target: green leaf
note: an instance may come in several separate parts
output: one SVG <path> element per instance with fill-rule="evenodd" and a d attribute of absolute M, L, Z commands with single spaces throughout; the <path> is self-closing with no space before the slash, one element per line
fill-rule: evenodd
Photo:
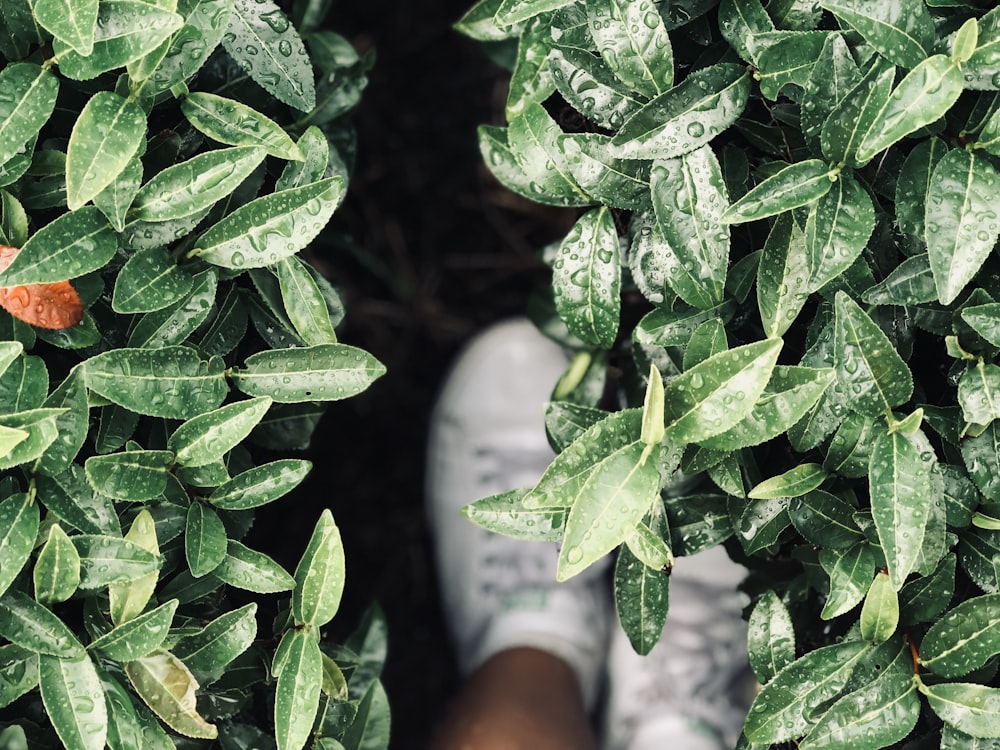
<path fill-rule="evenodd" d="M 36 63 L 9 63 L 0 73 L 0 165 L 8 162 L 28 143 L 35 137 L 51 115 L 54 108 L 59 87 L 58 79 L 50 70 L 44 69 Z"/>
<path fill-rule="evenodd" d="M 169 307 L 145 314 L 133 327 L 128 338 L 128 346 L 154 349 L 183 343 L 207 318 L 215 301 L 219 274 L 215 268 L 207 268 L 192 279 L 192 288 L 186 296 Z"/>
<path fill-rule="evenodd" d="M 197 711 L 196 694 L 198 683 L 182 661 L 168 651 L 159 651 L 125 664 L 125 671 L 134 690 L 149 708 L 173 730 L 186 737 L 213 739 L 219 735 L 216 726 L 205 721 Z"/>
<path fill-rule="evenodd" d="M 229 18 L 228 28 L 223 40 L 223 45 L 236 62 L 265 90 L 280 101 L 306 113 L 317 105 L 313 69 L 305 48 L 297 32 L 280 8 L 270 0 L 236 0 Z"/>
<path fill-rule="evenodd" d="M 800 497 L 816 489 L 824 482 L 828 475 L 827 471 L 820 465 L 815 463 L 803 463 L 779 475 L 770 478 L 756 485 L 746 496 L 752 499 L 763 499 Z"/>
<path fill-rule="evenodd" d="M 671 549 L 678 555 L 689 556 L 722 543 L 733 534 L 732 521 L 727 505 L 727 496 L 719 494 L 702 493 L 669 498 L 666 504 L 671 537 Z"/>
<path fill-rule="evenodd" d="M 516 34 L 520 30 L 516 26 L 511 29 L 505 29 L 498 26 L 494 21 L 494 17 L 503 0 L 477 0 L 464 14 L 460 19 L 453 24 L 453 28 L 460 33 L 478 41 L 502 41 Z"/>
<path fill-rule="evenodd" d="M 275 664 L 281 655 L 281 667 L 277 674 L 274 715 L 275 723 L 275 739 L 279 750 L 298 750 L 304 746 L 309 737 L 318 707 L 322 680 L 322 660 L 319 646 L 309 630 L 293 629 L 285 632 L 275 655 Z"/>
<path fill-rule="evenodd" d="M 803 538 L 816 546 L 829 549 L 837 549 L 850 547 L 862 540 L 862 534 L 853 518 L 856 508 L 833 494 L 820 490 L 812 490 L 797 498 L 796 502 L 790 504 L 789 510 L 790 519 Z"/>
<path fill-rule="evenodd" d="M 772 337 L 785 333 L 794 323 L 808 296 L 809 258 L 807 251 L 806 238 L 795 223 L 790 212 L 781 215 L 775 220 L 762 251 L 757 271 L 757 300 L 765 333 Z"/>
<path fill-rule="evenodd" d="M 215 489 L 207 499 L 209 503 L 221 509 L 232 510 L 244 510 L 265 505 L 283 496 L 300 484 L 312 468 L 312 462 L 300 459 L 282 459 L 254 467 L 239 474 Z"/>
<path fill-rule="evenodd" d="M 1000 594 L 990 594 L 971 598 L 960 602 L 941 619 L 934 623 L 924 636 L 920 646 L 920 658 L 921 664 L 942 677 L 953 678 L 967 674 L 983 666 L 991 657 L 1000 652 L 1000 622 L 997 617 Z"/>
<path fill-rule="evenodd" d="M 211 150 L 169 167 L 158 173 L 139 190 L 133 202 L 133 210 L 136 218 L 145 221 L 164 221 L 182 218 L 196 214 L 212 206 L 218 201 L 231 195 L 236 188 L 253 172 L 266 156 L 265 149 L 251 145 Z"/>
<path fill-rule="evenodd" d="M 835 107 L 847 97 L 849 91 L 859 83 L 861 74 L 842 35 L 838 34 L 829 34 L 826 39 L 805 86 L 800 112 L 800 124 L 803 137 L 814 154 L 822 153 L 821 136 L 823 125 Z"/>
<path fill-rule="evenodd" d="M 347 398 L 363 391 L 386 371 L 384 366 L 368 353 L 356 348 L 341 344 L 328 344 L 319 346 L 260 352 L 247 358 L 245 368 L 232 371 L 230 376 L 235 386 L 250 396 L 269 396 L 278 403 L 295 403 L 307 401 L 329 401 Z"/>
<path fill-rule="evenodd" d="M 836 371 L 839 385 L 849 396 L 848 407 L 857 412 L 874 417 L 906 402 L 912 394 L 913 380 L 909 369 L 888 338 L 863 310 L 844 291 L 836 294 Z"/>
<path fill-rule="evenodd" d="M 882 282 L 867 289 L 862 296 L 863 301 L 871 305 L 914 305 L 937 300 L 937 292 L 927 253 L 922 253 L 902 261 Z"/>
<path fill-rule="evenodd" d="M 750 413 L 769 380 L 782 345 L 781 339 L 754 342 L 713 356 L 669 382 L 665 387 L 666 415 L 666 434 L 669 439 L 681 442 L 698 442 L 724 432 L 738 423 Z"/>
<path fill-rule="evenodd" d="M 900 622 L 909 625 L 932 620 L 944 610 L 952 600 L 955 588 L 956 555 L 952 553 L 945 555 L 931 575 L 914 580 L 904 585 L 900 591 Z"/>
<path fill-rule="evenodd" d="M 38 470 L 49 475 L 59 474 L 67 470 L 85 442 L 89 427 L 89 409 L 86 390 L 81 373 L 75 368 L 54 391 L 45 399 L 44 408 L 66 410 L 56 418 L 57 438 L 49 447 L 40 459 Z"/>
<path fill-rule="evenodd" d="M 860 617 L 860 629 L 862 638 L 871 643 L 877 645 L 888 640 L 896 630 L 899 619 L 899 605 L 898 596 L 890 581 L 888 573 L 879 572 L 875 577 L 865 598 Z"/>
<path fill-rule="evenodd" d="M 744 725 L 744 733 L 749 740 L 756 743 L 778 743 L 802 736 L 811 725 L 813 712 L 824 703 L 837 695 L 845 685 L 855 666 L 869 647 L 861 642 L 850 641 L 815 649 L 783 668 L 763 689 L 754 700 Z"/>
<path fill-rule="evenodd" d="M 73 48 L 81 55 L 90 55 L 93 49 L 99 5 L 98 0 L 36 0 L 32 5 L 32 13 L 37 23 L 48 31 L 55 37 Z"/>
<path fill-rule="evenodd" d="M 116 349 L 92 357 L 83 364 L 84 375 L 88 388 L 111 401 L 137 413 L 173 419 L 187 419 L 217 408 L 225 397 L 227 390 L 221 359 L 202 361 L 196 352 L 187 347 L 172 346 L 159 349 Z"/>
<path fill-rule="evenodd" d="M 935 713 L 948 724 L 973 737 L 992 738 L 1000 736 L 1000 689 L 986 687 L 977 684 L 963 683 L 948 683 L 933 685 L 919 683 L 918 687 L 927 698 L 928 702 Z"/>
<path fill-rule="evenodd" d="M 225 557 L 212 574 L 228 585 L 245 590 L 265 594 L 293 590 L 295 581 L 284 568 L 267 555 L 248 548 L 236 540 L 229 540 Z"/>
<path fill-rule="evenodd" d="M 786 86 L 792 84 L 805 87 L 830 34 L 822 31 L 794 33 L 779 39 L 761 50 L 757 56 L 758 79 L 761 92 L 768 99 L 775 100 L 782 89 Z"/>
<path fill-rule="evenodd" d="M 523 112 L 526 105 L 530 103 L 543 103 L 556 89 L 549 66 L 547 56 L 553 44 L 549 24 L 544 17 L 530 22 L 518 41 L 517 54 L 509 85 L 505 113 L 507 120 L 512 120 Z"/>
<path fill-rule="evenodd" d="M 678 85 L 653 99 L 628 118 L 612 139 L 613 155 L 629 159 L 669 159 L 689 153 L 706 144 L 733 124 L 744 110 L 750 91 L 750 75 L 744 66 L 728 63 L 722 63 L 692 72 Z"/>
<path fill-rule="evenodd" d="M 0 456 L 0 469 L 7 469 L 40 458 L 58 437 L 57 419 L 64 413 L 63 409 L 41 408 L 0 416 L 0 426 L 28 433 L 27 437 L 17 442 L 8 454 Z"/>
<path fill-rule="evenodd" d="M 181 466 L 202 466 L 221 458 L 234 447 L 242 442 L 263 417 L 272 403 L 270 398 L 262 397 L 239 401 L 200 415 L 186 422 L 176 429 L 167 441 L 168 450 L 175 452 L 177 464 Z"/>
<path fill-rule="evenodd" d="M 1000 416 L 1000 367 L 992 364 L 987 364 L 980 360 L 975 367 L 965 371 L 958 382 L 958 400 L 962 409 L 963 417 L 967 423 L 986 425 Z"/>
<path fill-rule="evenodd" d="M 616 337 L 619 321 L 621 264 L 619 239 L 611 212 L 605 206 L 587 213 L 579 219 L 561 244 L 554 264 L 552 285 L 557 311 L 570 330 L 584 341 L 605 348 L 611 348 Z"/>
<path fill-rule="evenodd" d="M 666 572 L 648 567 L 631 552 L 628 546 L 622 546 L 619 552 L 615 569 L 614 592 L 618 617 L 634 651 L 642 656 L 648 654 L 659 640 L 666 620 L 669 606 L 669 589 L 670 577 Z"/>
<path fill-rule="evenodd" d="M 883 56 L 894 64 L 908 69 L 913 68 L 926 58 L 936 38 L 933 20 L 924 3 L 917 0 L 907 0 L 886 4 L 865 2 L 861 0 L 820 0 L 820 5 L 831 12 L 859 33 Z"/>
<path fill-rule="evenodd" d="M 585 50 L 567 46 L 555 46 L 549 54 L 548 63 L 554 84 L 565 100 L 579 112 L 596 124 L 609 130 L 617 130 L 627 118 L 640 109 L 644 103 L 630 88 L 622 84 L 602 59 Z"/>
<path fill-rule="evenodd" d="M 899 83 L 858 146 L 855 157 L 859 162 L 864 163 L 904 137 L 944 116 L 957 100 L 963 89 L 963 78 L 960 68 L 946 55 L 934 55 L 922 61 Z"/>
<path fill-rule="evenodd" d="M 339 531 L 329 510 L 324 508 L 318 521 L 305 551 L 294 573 L 295 585 L 292 596 L 292 613 L 297 623 L 320 627 L 331 621 L 338 609 L 343 591 L 345 571 L 344 552 Z"/>
<path fill-rule="evenodd" d="M 192 290 L 193 277 L 179 268 L 168 250 L 164 246 L 141 251 L 131 256 L 119 272 L 114 287 L 112 307 L 119 314 L 149 312 L 165 308 L 184 298 Z"/>
<path fill-rule="evenodd" d="M 1000 346 L 1000 304 L 994 303 L 964 307 L 960 311 L 960 318 L 991 344 L 995 346 Z"/>
<path fill-rule="evenodd" d="M 586 5 L 593 40 L 606 64 L 621 81 L 638 94 L 647 98 L 656 97 L 672 87 L 674 76 L 671 43 L 662 19 L 655 8 L 620 0 L 589 0 Z"/>
<path fill-rule="evenodd" d="M 37 558 L 33 571 L 33 579 L 36 601 L 42 604 L 48 604 L 65 601 L 76 591 L 80 581 L 80 557 L 74 545 L 58 523 L 54 523 L 50 528 L 48 537 Z"/>
<path fill-rule="evenodd" d="M 560 142 L 563 132 L 540 104 L 532 102 L 525 105 L 523 113 L 511 121 L 507 133 L 510 151 L 516 164 L 527 178 L 529 195 L 542 194 L 553 196 L 560 205 L 587 205 L 593 202 L 576 183 Z"/>
<path fill-rule="evenodd" d="M 88 53 L 82 54 L 57 38 L 53 46 L 61 74 L 74 80 L 85 81 L 95 78 L 101 74 L 122 67 L 154 50 L 183 25 L 183 19 L 175 13 L 158 5 L 137 0 L 104 0 L 100 3 L 93 41 L 93 49 Z"/>
<path fill-rule="evenodd" d="M 931 175 L 928 195 L 933 197 L 926 205 L 925 233 L 930 263 L 940 302 L 947 305 L 953 302 L 982 266 L 1000 235 L 1000 224 L 988 218 L 996 214 L 993 207 L 993 187 L 1000 179 L 996 169 L 990 162 L 964 149 L 953 149 L 944 155 L 936 165 Z"/>
<path fill-rule="evenodd" d="M 316 183 L 266 195 L 240 207 L 203 233 L 199 238 L 190 254 L 218 266 L 235 269 L 256 268 L 273 264 L 300 251 L 313 241 L 329 220 L 342 198 L 344 187 L 343 179 L 330 178 Z"/>
<path fill-rule="evenodd" d="M 907 736 L 914 727 L 920 713 L 920 703 L 912 676 L 912 668 L 908 649 L 900 648 L 894 661 L 883 669 L 879 676 L 858 689 L 841 697 L 823 715 L 799 746 L 805 750 L 852 750 L 859 747 L 881 748 L 893 745 Z"/>
<path fill-rule="evenodd" d="M 115 499 L 136 502 L 150 500 L 162 494 L 167 482 L 167 474 L 174 461 L 174 454 L 170 451 L 133 450 L 89 457 L 85 463 L 86 476 L 91 485 L 102 494 Z"/>
<path fill-rule="evenodd" d="M 204 503 L 195 502 L 190 505 L 187 515 L 185 531 L 185 554 L 191 574 L 197 578 L 212 572 L 225 558 L 228 540 L 226 530 L 217 513 Z"/>
<path fill-rule="evenodd" d="M 0 599 L 0 634 L 9 641 L 21 647 L 37 653 L 66 658 L 76 658 L 84 653 L 83 646 L 66 624 L 48 609 L 19 591 L 9 590 Z"/>
<path fill-rule="evenodd" d="M 51 476 L 41 475 L 35 478 L 39 498 L 50 514 L 82 532 L 94 534 L 121 535 L 121 529 L 113 503 L 110 498 L 97 494 L 86 480 L 84 468 L 72 463 L 67 470 L 57 475 Z"/>
<path fill-rule="evenodd" d="M 332 169 L 337 160 L 337 153 L 331 158 L 331 148 L 327 137 L 319 127 L 312 125 L 303 132 L 297 143 L 305 158 L 303 161 L 291 161 L 286 164 L 281 175 L 274 185 L 276 191 L 298 187 L 318 181 L 333 174 L 328 174 L 328 170 Z"/>
<path fill-rule="evenodd" d="M 250 646 L 256 636 L 257 626 L 255 617 L 257 608 L 256 603 L 251 603 L 215 618 L 197 633 L 181 638 L 172 650 L 173 654 L 182 660 L 193 671 L 203 673 L 214 673 L 221 670 Z"/>
<path fill-rule="evenodd" d="M 157 555 L 132 541 L 127 539 L 103 535 L 82 534 L 70 537 L 81 557 L 81 572 L 80 589 L 99 589 L 112 584 L 127 583 L 142 579 L 145 575 L 159 571 L 161 563 Z"/>
<path fill-rule="evenodd" d="M 462 512 L 471 521 L 495 533 L 522 539 L 558 542 L 562 540 L 567 512 L 564 508 L 529 508 L 524 506 L 523 499 L 528 491 L 523 489 L 516 489 L 483 498 L 463 507 Z"/>
<path fill-rule="evenodd" d="M 310 345 L 332 344 L 337 342 L 337 336 L 332 323 L 327 303 L 315 281 L 303 263 L 298 258 L 284 258 L 275 265 L 285 310 L 296 331 L 305 342 Z"/>
<path fill-rule="evenodd" d="M 875 565 L 875 556 L 870 545 L 866 542 L 859 542 L 846 550 L 832 549 L 824 549 L 820 551 L 819 560 L 830 579 L 830 590 L 820 616 L 825 620 L 830 620 L 852 610 L 865 596 L 870 586 Z"/>
<path fill-rule="evenodd" d="M 178 605 L 178 600 L 172 599 L 151 610 L 125 622 L 112 629 L 89 644 L 88 649 L 97 650 L 108 658 L 121 662 L 128 662 L 148 655 L 159 647 L 166 638 Z"/>
<path fill-rule="evenodd" d="M 150 713 L 138 711 L 132 695 L 123 685 L 117 675 L 113 677 L 106 672 L 100 674 L 102 686 L 106 699 L 108 711 L 108 729 L 107 746 L 119 750 L 171 750 L 173 744 L 161 726 Z"/>
<path fill-rule="evenodd" d="M 194 128 L 216 141 L 233 146 L 252 146 L 262 148 L 270 155 L 289 160 L 302 160 L 304 156 L 296 144 L 279 125 L 269 118 L 246 105 L 235 100 L 204 92 L 191 92 L 181 101 L 181 111 Z"/>
<path fill-rule="evenodd" d="M 848 166 L 861 166 L 862 162 L 856 158 L 855 154 L 879 115 L 887 105 L 891 95 L 895 71 L 892 66 L 877 62 L 832 110 L 822 126 L 820 137 L 820 145 L 823 156 L 832 163 L 842 163 Z"/>
<path fill-rule="evenodd" d="M 765 500 L 759 500 L 745 505 L 739 519 L 736 532 L 744 552 L 750 555 L 772 547 L 778 542 L 782 534 L 790 525 L 790 517 L 787 511 L 789 498 L 776 498 Z"/>
<path fill-rule="evenodd" d="M 64 746 L 76 750 L 103 750 L 107 736 L 108 718 L 103 688 L 94 663 L 86 654 L 69 658 L 39 654 L 39 686 L 43 704 L 56 732 Z"/>
<path fill-rule="evenodd" d="M 37 654 L 13 644 L 6 644 L 0 647 L 0 658 L 7 668 L 0 675 L 0 706 L 6 707 L 23 695 L 37 687 L 38 681 L 38 659 Z"/>
<path fill-rule="evenodd" d="M 18 493 L 0 501 L 0 595 L 7 591 L 26 563 L 34 546 L 40 522 L 39 506 L 25 493 Z"/>
<path fill-rule="evenodd" d="M 719 30 L 722 36 L 743 60 L 755 62 L 758 44 L 756 38 L 761 34 L 775 31 L 775 25 L 759 0 L 723 0 L 719 5 Z"/>
<path fill-rule="evenodd" d="M 610 207 L 638 210 L 647 209 L 649 202 L 649 163 L 620 159 L 611 155 L 610 138 L 599 134 L 566 134 L 560 141 L 573 177 L 583 190 L 596 200 Z"/>
<path fill-rule="evenodd" d="M 903 164 L 896 183 L 895 202 L 897 221 L 901 230 L 921 238 L 925 235 L 924 223 L 927 197 L 931 188 L 931 176 L 936 165 L 948 150 L 946 142 L 940 138 L 929 138 L 920 141 L 911 149 Z"/>
<path fill-rule="evenodd" d="M 924 536 L 930 510 L 931 488 L 929 473 L 916 448 L 907 437 L 895 432 L 890 434 L 881 434 L 877 437 L 871 456 L 869 475 L 872 513 L 879 540 L 884 551 L 893 588 L 898 591 L 914 567 Z"/>
<path fill-rule="evenodd" d="M 75 278 L 104 267 L 118 249 L 114 232 L 100 211 L 96 207 L 88 206 L 62 215 L 49 223 L 30 237 L 12 262 L 0 275 L 0 283 L 7 286 L 54 282 Z"/>
<path fill-rule="evenodd" d="M 962 455 L 968 475 L 983 494 L 990 500 L 1000 503 L 1000 452 L 1000 427 L 997 422 L 993 422 L 980 434 L 973 437 L 966 437 L 961 444 Z"/>
<path fill-rule="evenodd" d="M 726 274 L 729 258 L 729 229 L 718 221 L 729 201 L 719 162 L 710 147 L 704 146 L 679 158 L 654 162 L 650 180 L 650 193 L 657 220 L 657 228 L 664 241 L 663 249 L 670 255 L 666 258 L 667 282 L 685 302 L 703 309 L 710 308 L 722 302 Z"/>
<path fill-rule="evenodd" d="M 66 154 L 66 191 L 68 207 L 72 210 L 79 208 L 102 192 L 127 166 L 142 144 L 146 128 L 146 115 L 137 104 L 108 91 L 96 93 L 86 104 L 77 119 L 70 136 Z"/>
<path fill-rule="evenodd" d="M 752 221 L 783 213 L 809 204 L 819 199 L 831 189 L 836 175 L 823 160 L 812 159 L 788 165 L 759 184 L 725 210 L 719 220 L 731 224 Z"/>
<path fill-rule="evenodd" d="M 871 199 L 859 182 L 851 177 L 842 175 L 831 189 L 812 206 L 806 223 L 805 236 L 806 252 L 809 275 L 807 287 L 810 292 L 816 291 L 845 272 L 860 256 L 875 228 L 875 214 Z"/>
<path fill-rule="evenodd" d="M 795 659 L 795 635 L 792 620 L 785 605 L 773 590 L 768 590 L 759 598 L 750 615 L 748 629 L 748 651 L 750 663 L 755 675 L 762 685 L 766 685 L 774 676 Z"/>

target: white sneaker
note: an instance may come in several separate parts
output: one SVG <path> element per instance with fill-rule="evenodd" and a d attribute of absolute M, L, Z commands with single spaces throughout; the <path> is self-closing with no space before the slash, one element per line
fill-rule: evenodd
<path fill-rule="evenodd" d="M 754 683 L 746 654 L 747 626 L 741 614 L 746 599 L 736 589 L 747 570 L 731 561 L 723 548 L 718 547 L 678 560 L 671 574 L 669 612 L 661 640 L 645 658 L 635 653 L 620 626 L 613 629 L 608 667 L 609 690 L 605 721 L 605 750 L 726 750 L 735 746 L 753 695 Z"/>
<path fill-rule="evenodd" d="M 544 432 L 544 406 L 569 361 L 565 353 L 524 319 L 497 324 L 474 339 L 455 364 L 440 395 L 431 420 L 426 489 L 445 614 L 451 629 L 460 667 L 467 674 L 499 651 L 517 647 L 535 647 L 560 657 L 574 669 L 588 707 L 595 701 L 607 649 L 607 634 L 612 608 L 607 582 L 600 564 L 565 583 L 556 583 L 557 544 L 517 540 L 488 532 L 465 518 L 460 509 L 471 501 L 515 488 L 534 486 L 554 456 Z"/>

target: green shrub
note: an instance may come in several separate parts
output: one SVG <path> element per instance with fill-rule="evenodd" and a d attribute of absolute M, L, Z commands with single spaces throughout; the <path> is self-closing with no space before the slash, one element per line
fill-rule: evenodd
<path fill-rule="evenodd" d="M 360 59 L 345 39 L 320 26 L 327 2 L 302 0 L 288 14 L 271 0 L 5 0 L 0 18 L 0 305 L 0 317 L 0 746 L 82 750 L 190 747 L 257 748 L 384 748 L 388 742 L 387 706 L 379 680 L 385 626 L 376 612 L 343 646 L 321 642 L 320 631 L 335 616 L 344 584 L 344 548 L 329 509 L 294 547 L 305 550 L 293 575 L 265 553 L 243 543 L 257 509 L 295 489 L 311 468 L 308 461 L 280 456 L 306 447 L 326 402 L 353 396 L 382 374 L 384 367 L 365 351 L 337 342 L 343 308 L 335 288 L 299 255 L 323 230 L 346 190 L 354 139 L 347 113 L 357 103 L 371 59 Z"/>
<path fill-rule="evenodd" d="M 1000 265 L 994 252 L 1000 229 L 1000 10 L 977 0 L 772 0 L 765 9 L 758 0 L 481 0 L 457 24 L 512 67 L 506 127 L 482 126 L 480 148 L 493 175 L 514 192 L 541 203 L 580 209 L 575 226 L 547 255 L 552 267 L 551 291 L 534 308 L 542 328 L 578 352 L 554 393 L 545 424 L 560 453 L 536 487 L 477 502 L 467 512 L 481 524 L 513 535 L 561 539 L 560 578 L 568 578 L 616 548 L 615 594 L 621 621 L 638 652 L 647 652 L 661 635 L 672 558 L 720 544 L 750 568 L 749 656 L 763 688 L 746 719 L 742 747 L 762 748 L 986 747 L 973 738 L 1000 738 L 1000 447 Z M 667 492 L 678 469 L 690 480 Z"/>

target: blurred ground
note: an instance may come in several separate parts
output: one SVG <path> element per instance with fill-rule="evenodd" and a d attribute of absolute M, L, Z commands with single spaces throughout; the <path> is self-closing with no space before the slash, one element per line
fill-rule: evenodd
<path fill-rule="evenodd" d="M 254 534 L 275 544 L 275 557 L 293 570 L 321 507 L 331 507 L 344 536 L 348 568 L 346 598 L 333 628 L 349 631 L 370 603 L 379 601 L 388 618 L 390 651 L 384 678 L 393 710 L 393 750 L 422 749 L 456 682 L 444 632 L 423 511 L 422 489 L 425 433 L 431 404 L 447 367 L 462 342 L 488 322 L 523 311 L 530 287 L 546 278 L 535 250 L 565 233 L 566 214 L 522 201 L 498 186 L 481 165 L 476 143 L 476 125 L 486 122 L 501 124 L 505 74 L 488 60 L 477 45 L 449 28 L 465 9 L 466 0 L 369 0 L 335 4 L 328 24 L 363 51 L 374 46 L 378 58 L 356 118 L 359 138 L 358 160 L 345 205 L 337 212 L 331 228 L 351 239 L 349 246 L 316 248 L 320 259 L 327 253 L 332 280 L 344 293 L 348 315 L 341 333 L 344 342 L 366 348 L 387 365 L 389 373 L 363 395 L 331 406 L 308 451 L 316 467 L 297 495 L 260 513 Z"/>

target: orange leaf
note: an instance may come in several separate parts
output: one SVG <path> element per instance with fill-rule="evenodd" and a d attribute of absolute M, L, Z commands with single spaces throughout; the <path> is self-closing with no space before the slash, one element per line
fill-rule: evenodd
<path fill-rule="evenodd" d="M 68 281 L 57 282 L 0 288 L 0 306 L 16 318 L 35 326 L 50 329 L 65 329 L 77 324 L 82 320 L 84 310 L 82 303 L 76 291 Z M 0 245 L 0 272 L 6 269 L 20 250 L 9 246 Z"/>

